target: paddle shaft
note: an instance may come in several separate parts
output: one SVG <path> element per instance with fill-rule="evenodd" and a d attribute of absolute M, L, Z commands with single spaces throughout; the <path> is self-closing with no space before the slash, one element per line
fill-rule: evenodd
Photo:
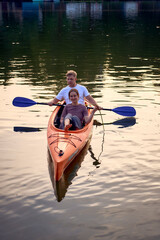
<path fill-rule="evenodd" d="M 112 109 L 104 108 L 103 108 L 100 110 L 112 111 Z M 95 109 L 92 107 L 86 107 L 89 109 Z"/>
<path fill-rule="evenodd" d="M 41 103 L 37 102 L 36 104 L 41 105 L 49 105 L 46 103 Z M 65 106 L 67 105 L 57 104 L 53 104 L 53 106 Z M 105 108 L 101 108 L 103 109 L 101 110 L 112 111 L 112 109 Z M 94 107 L 88 107 L 87 105 L 87 109 L 94 109 Z"/>
<path fill-rule="evenodd" d="M 112 109 L 104 108 L 103 108 L 100 110 L 113 111 Z M 57 104 L 53 104 L 53 106 L 65 106 L 67 105 Z M 41 103 L 37 102 L 38 105 L 49 105 L 46 103 Z M 94 107 L 88 107 L 87 105 L 87 109 L 94 109 Z"/>
<path fill-rule="evenodd" d="M 124 116 L 132 117 L 136 115 L 136 112 L 134 108 L 129 106 L 125 106 L 127 107 L 118 107 L 113 109 L 103 108 L 100 110 L 112 111 L 117 114 Z M 67 105 L 57 104 L 53 104 L 53 106 L 65 106 Z M 48 105 L 47 103 L 46 103 L 37 103 L 35 104 Z M 87 109 L 94 109 L 94 107 L 88 107 L 87 105 Z"/>

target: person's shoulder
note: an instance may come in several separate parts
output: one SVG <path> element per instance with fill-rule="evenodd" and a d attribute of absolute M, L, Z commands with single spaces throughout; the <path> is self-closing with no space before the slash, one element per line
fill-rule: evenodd
<path fill-rule="evenodd" d="M 75 86 L 79 89 L 87 89 L 84 85 L 78 84 Z"/>
<path fill-rule="evenodd" d="M 83 85 L 79 84 L 75 85 L 78 87 L 85 87 Z"/>
<path fill-rule="evenodd" d="M 64 106 L 68 108 L 72 106 L 72 104 L 70 103 L 68 104 L 67 104 Z"/>
<path fill-rule="evenodd" d="M 70 109 L 71 105 L 70 104 L 66 104 L 64 107 L 65 111 L 69 111 L 67 110 Z"/>
<path fill-rule="evenodd" d="M 74 104 L 73 106 L 72 103 L 68 103 L 66 106 L 67 106 L 67 109 L 71 109 L 75 108 Z"/>
<path fill-rule="evenodd" d="M 65 87 L 61 89 L 61 91 L 65 91 L 70 89 L 70 87 L 68 86 Z"/>

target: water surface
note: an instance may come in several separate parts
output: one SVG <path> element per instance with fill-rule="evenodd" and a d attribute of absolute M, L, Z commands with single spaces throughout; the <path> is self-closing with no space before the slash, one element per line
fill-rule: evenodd
<path fill-rule="evenodd" d="M 18 3 L 0 2 L 0 9 L 0 93 L 1 97 L 0 106 L 1 113 L 0 120 L 0 145 L 1 159 L 0 163 L 1 195 L 0 199 L 1 213 L 1 239 L 39 239 L 74 239 L 100 239 L 127 240 L 131 239 L 146 240 L 160 239 L 160 202 L 160 189 L 159 185 L 160 173 L 160 142 L 159 138 L 160 128 L 160 70 L 159 66 L 160 56 L 160 1 L 132 1 L 119 2 L 27 2 Z M 53 181 L 53 167 L 48 154 L 46 131 L 48 120 L 54 107 L 36 105 L 29 108 L 17 108 L 12 106 L 13 98 L 19 96 L 27 97 L 40 102 L 46 102 L 53 98 L 66 83 L 65 74 L 68 69 L 75 69 L 78 74 L 78 83 L 84 84 L 92 95 L 100 105 L 109 108 L 129 105 L 135 107 L 137 112 L 136 118 L 126 119 L 112 112 L 102 111 L 102 117 L 98 112 L 94 118 L 99 124 L 94 125 L 91 139 L 87 147 L 70 167 L 63 178 L 61 184 L 55 185 Z M 16 131 L 16 127 L 37 128 L 26 131 Z"/>

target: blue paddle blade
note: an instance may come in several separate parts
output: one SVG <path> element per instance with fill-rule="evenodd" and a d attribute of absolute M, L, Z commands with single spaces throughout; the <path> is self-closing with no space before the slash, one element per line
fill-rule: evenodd
<path fill-rule="evenodd" d="M 14 98 L 14 99 L 12 103 L 14 106 L 19 107 L 28 107 L 36 104 L 38 103 L 30 99 L 22 97 L 18 97 Z"/>
<path fill-rule="evenodd" d="M 127 106 L 122 106 L 124 107 L 119 107 L 112 109 L 112 111 L 120 115 L 124 116 L 128 116 L 132 117 L 136 115 L 136 111 L 133 107 Z"/>

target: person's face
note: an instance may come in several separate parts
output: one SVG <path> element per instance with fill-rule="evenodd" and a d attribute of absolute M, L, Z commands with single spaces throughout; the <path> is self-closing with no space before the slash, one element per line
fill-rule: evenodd
<path fill-rule="evenodd" d="M 79 98 L 76 92 L 72 91 L 74 92 L 71 92 L 69 97 L 72 102 L 73 103 L 77 103 Z"/>
<path fill-rule="evenodd" d="M 67 79 L 67 82 L 70 87 L 75 87 L 76 85 L 76 77 L 73 75 L 68 75 L 66 79 Z"/>

